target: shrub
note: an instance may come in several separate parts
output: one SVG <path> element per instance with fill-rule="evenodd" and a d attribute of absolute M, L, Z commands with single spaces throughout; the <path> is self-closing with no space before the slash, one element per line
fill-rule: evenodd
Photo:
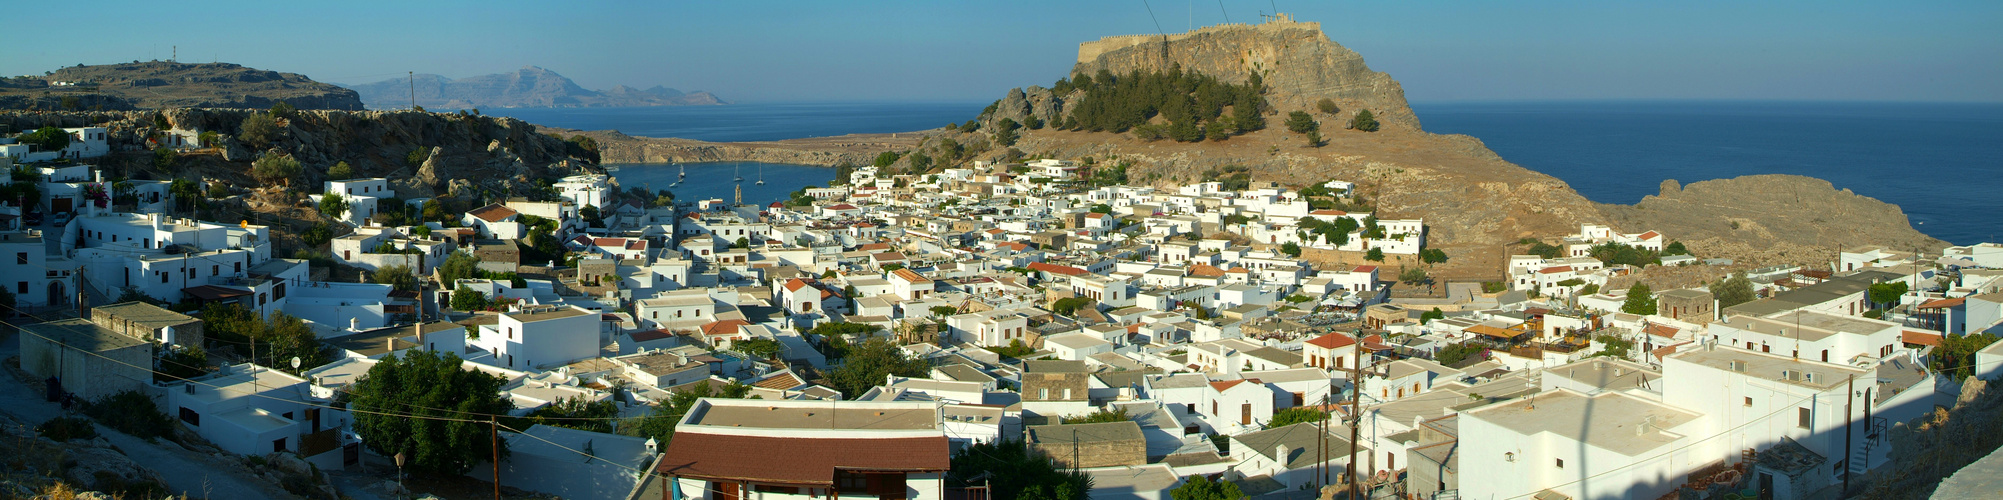
<path fill-rule="evenodd" d="M 289 185 L 290 181 L 300 174 L 302 168 L 300 162 L 289 155 L 268 155 L 259 158 L 253 162 L 252 175 L 266 182 L 282 181 Z"/>
<path fill-rule="evenodd" d="M 1372 132 L 1379 130 L 1379 123 L 1374 119 L 1374 115 L 1369 110 L 1365 109 L 1359 111 L 1353 118 L 1351 124 L 1351 128 L 1361 131 Z"/>
<path fill-rule="evenodd" d="M 329 168 L 327 172 L 327 176 L 329 180 L 346 180 L 356 177 L 353 168 L 347 162 L 342 161 Z"/>
<path fill-rule="evenodd" d="M 238 139 L 255 148 L 262 148 L 268 146 L 276 139 L 279 132 L 279 128 L 275 118 L 269 114 L 263 113 L 253 113 L 242 122 Z"/>
<path fill-rule="evenodd" d="M 101 398 L 84 406 L 84 413 L 106 426 L 132 436 L 144 439 L 150 439 L 172 435 L 174 419 L 159 410 L 151 398 L 145 394 L 137 391 L 125 391 Z"/>
<path fill-rule="evenodd" d="M 36 431 L 42 436 L 58 442 L 73 440 L 90 440 L 99 436 L 94 424 L 90 419 L 79 417 L 58 417 L 49 420 L 35 427 Z"/>
<path fill-rule="evenodd" d="M 1317 102 L 1316 106 L 1319 111 L 1325 114 L 1333 115 L 1339 113 L 1340 109 L 1331 99 L 1323 98 Z"/>

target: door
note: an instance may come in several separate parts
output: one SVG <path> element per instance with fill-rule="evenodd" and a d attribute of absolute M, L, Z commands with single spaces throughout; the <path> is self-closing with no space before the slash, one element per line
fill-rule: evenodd
<path fill-rule="evenodd" d="M 710 492 L 709 498 L 720 500 L 738 500 L 740 497 L 739 484 L 730 482 L 717 482 L 713 481 L 708 483 Z"/>
<path fill-rule="evenodd" d="M 1772 500 L 1773 496 L 1773 482 L 1774 478 L 1771 473 L 1764 472 L 1760 473 L 1758 497 L 1761 500 Z"/>
<path fill-rule="evenodd" d="M 51 214 L 72 212 L 73 206 L 73 198 L 62 197 L 60 198 L 54 198 L 50 200 Z"/>
<path fill-rule="evenodd" d="M 1243 403 L 1241 406 L 1241 425 L 1251 425 L 1252 406 L 1248 403 Z"/>

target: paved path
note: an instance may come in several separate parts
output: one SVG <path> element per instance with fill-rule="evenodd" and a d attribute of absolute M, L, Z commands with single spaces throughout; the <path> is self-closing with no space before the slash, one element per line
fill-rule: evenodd
<path fill-rule="evenodd" d="M 135 462 L 157 471 L 167 481 L 170 492 L 198 499 L 232 499 L 297 498 L 274 485 L 246 473 L 242 464 L 234 460 L 191 451 L 163 439 L 153 444 L 100 425 L 99 433 Z M 40 394 L 10 375 L 0 374 L 0 410 L 30 424 L 39 423 L 65 414 L 59 405 L 44 401 Z M 0 334 L 0 360 L 18 356 L 20 346 L 18 333 Z"/>

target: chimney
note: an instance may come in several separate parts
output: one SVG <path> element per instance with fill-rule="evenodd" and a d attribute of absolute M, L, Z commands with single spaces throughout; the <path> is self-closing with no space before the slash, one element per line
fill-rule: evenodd
<path fill-rule="evenodd" d="M 351 322 L 350 329 L 352 331 L 360 331 L 359 322 L 359 317 L 351 317 L 350 324 Z"/>
<path fill-rule="evenodd" d="M 1280 467 L 1285 467 L 1289 460 L 1290 447 L 1283 443 L 1276 445 L 1275 456 L 1275 460 Z"/>

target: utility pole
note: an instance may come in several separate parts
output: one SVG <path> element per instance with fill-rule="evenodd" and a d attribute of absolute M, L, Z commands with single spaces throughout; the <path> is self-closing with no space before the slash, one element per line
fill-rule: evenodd
<path fill-rule="evenodd" d="M 414 91 L 414 71 L 409 71 L 408 76 L 410 88 L 411 109 L 416 110 L 417 106 L 415 102 Z"/>
<path fill-rule="evenodd" d="M 501 498 L 499 479 L 498 449 L 498 428 L 497 417 L 490 416 L 490 447 L 493 476 L 493 490 L 495 499 L 500 500 Z"/>
<path fill-rule="evenodd" d="M 1358 329 L 1354 345 L 1354 351 L 1355 361 L 1352 365 L 1352 390 L 1350 427 L 1351 425 L 1350 450 L 1346 465 L 1348 472 L 1348 500 L 1356 500 L 1358 495 L 1356 460 L 1358 445 L 1361 414 L 1360 407 L 1360 397 L 1362 389 L 1362 368 L 1361 352 L 1363 347 L 1361 343 L 1362 332 Z"/>

